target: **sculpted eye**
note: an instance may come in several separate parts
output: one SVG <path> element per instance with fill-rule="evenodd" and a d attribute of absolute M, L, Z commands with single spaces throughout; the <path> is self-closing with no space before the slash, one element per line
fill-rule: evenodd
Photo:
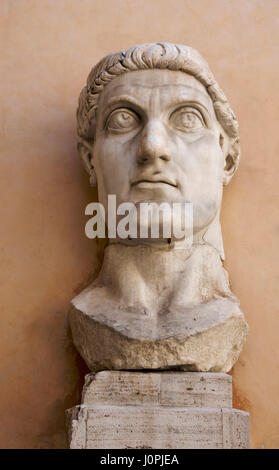
<path fill-rule="evenodd" d="M 138 127 L 139 123 L 139 118 L 133 111 L 123 108 L 122 109 L 118 109 L 112 112 L 109 117 L 106 124 L 107 130 L 116 133 L 122 133 L 129 132 L 133 130 Z"/>
<path fill-rule="evenodd" d="M 170 119 L 173 126 L 182 131 L 187 132 L 194 132 L 200 130 L 205 127 L 204 121 L 202 116 L 200 112 L 196 109 L 191 107 L 184 107 L 177 110 L 171 115 Z"/>

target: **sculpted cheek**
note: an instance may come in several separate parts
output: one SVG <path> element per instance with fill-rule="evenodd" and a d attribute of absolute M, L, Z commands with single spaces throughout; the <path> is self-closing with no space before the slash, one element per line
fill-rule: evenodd
<path fill-rule="evenodd" d="M 95 155 L 95 168 L 97 176 L 99 196 L 99 198 L 106 199 L 108 194 L 114 194 L 121 200 L 126 200 L 129 189 L 130 171 L 131 173 L 131 149 L 129 149 L 129 143 L 127 139 L 118 138 L 98 138 L 94 149 Z"/>
<path fill-rule="evenodd" d="M 216 137 L 213 133 L 208 132 L 208 134 L 197 137 L 192 137 L 192 142 L 181 140 L 178 147 L 179 151 L 179 160 L 177 160 L 181 170 L 180 179 L 183 194 L 185 199 L 192 202 L 194 211 L 194 231 L 197 232 L 208 226 L 216 215 L 221 203 L 222 195 L 222 153 Z"/>

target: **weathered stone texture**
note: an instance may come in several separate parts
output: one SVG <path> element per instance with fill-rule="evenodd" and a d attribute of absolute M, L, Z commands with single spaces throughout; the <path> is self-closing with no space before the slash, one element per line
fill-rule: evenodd
<path fill-rule="evenodd" d="M 115 371 L 111 372 L 104 371 L 95 375 L 90 373 L 87 377 L 83 392 L 83 404 L 68 411 L 69 444 L 71 448 L 111 449 L 144 448 L 172 449 L 179 448 L 249 448 L 249 413 L 231 408 L 231 377 L 225 374 L 215 374 L 180 372 L 144 373 Z"/>

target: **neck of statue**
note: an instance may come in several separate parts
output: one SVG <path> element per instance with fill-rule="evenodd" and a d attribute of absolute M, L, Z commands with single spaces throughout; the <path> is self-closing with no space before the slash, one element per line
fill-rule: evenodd
<path fill-rule="evenodd" d="M 188 307 L 214 299 L 216 295 L 226 297 L 231 296 L 226 273 L 222 265 L 219 251 L 203 236 L 201 240 L 194 240 L 192 247 L 186 247 L 181 243 L 158 242 L 149 244 L 140 242 L 126 243 L 111 242 L 105 250 L 103 265 L 99 277 L 95 282 L 96 286 L 105 287 L 112 297 L 119 302 L 122 307 L 130 311 L 141 312 L 145 314 L 162 312 L 176 306 Z"/>

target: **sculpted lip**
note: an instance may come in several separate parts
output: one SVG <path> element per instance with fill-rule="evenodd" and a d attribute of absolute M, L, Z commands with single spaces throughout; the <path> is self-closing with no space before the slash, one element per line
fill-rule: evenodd
<path fill-rule="evenodd" d="M 133 187 L 140 184 L 140 183 L 159 184 L 166 184 L 171 186 L 177 188 L 177 184 L 176 184 L 172 181 L 166 178 L 161 179 L 149 178 L 142 178 L 131 183 L 131 187 Z"/>

